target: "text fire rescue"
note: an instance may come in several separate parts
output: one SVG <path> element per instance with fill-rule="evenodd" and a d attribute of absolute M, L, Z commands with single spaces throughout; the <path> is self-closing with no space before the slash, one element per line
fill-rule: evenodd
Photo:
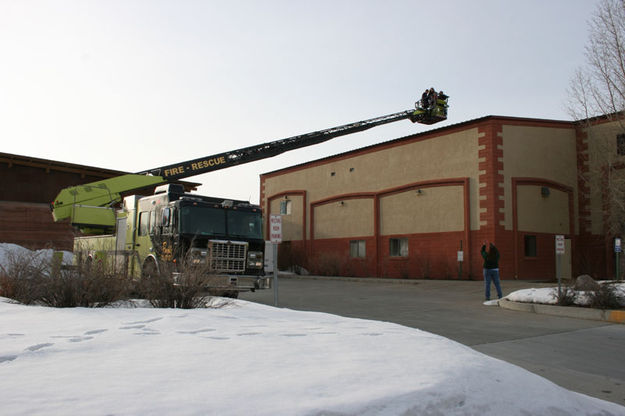
<path fill-rule="evenodd" d="M 226 163 L 225 156 L 217 157 L 200 161 L 195 163 L 191 163 L 188 168 L 192 171 L 209 167 L 220 165 Z M 187 170 L 184 165 L 180 165 L 180 166 L 167 169 L 164 170 L 164 175 L 165 177 L 182 174 Z"/>

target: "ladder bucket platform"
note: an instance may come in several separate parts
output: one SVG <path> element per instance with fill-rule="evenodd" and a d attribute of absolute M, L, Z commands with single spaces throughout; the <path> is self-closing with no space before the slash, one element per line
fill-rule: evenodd
<path fill-rule="evenodd" d="M 448 101 L 448 97 L 444 99 L 438 99 L 436 107 L 432 108 L 425 108 L 420 105 L 420 101 L 415 104 L 416 109 L 409 118 L 413 123 L 419 123 L 429 125 L 434 124 L 447 119 Z"/>

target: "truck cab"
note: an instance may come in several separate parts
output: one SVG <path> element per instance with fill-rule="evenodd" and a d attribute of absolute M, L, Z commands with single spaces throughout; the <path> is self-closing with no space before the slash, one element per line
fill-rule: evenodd
<path fill-rule="evenodd" d="M 157 274 L 172 273 L 175 278 L 185 271 L 185 265 L 201 266 L 211 277 L 210 291 L 219 295 L 234 296 L 241 291 L 269 288 L 269 279 L 264 277 L 264 241 L 262 233 L 262 213 L 260 207 L 244 201 L 216 198 L 184 193 L 182 186 L 173 183 L 157 187 L 153 195 L 142 197 L 133 195 L 124 199 L 122 209 L 116 212 L 116 231 L 114 235 L 81 237 L 76 239 L 75 250 L 90 260 L 113 261 L 116 269 L 136 279 L 152 277 Z"/>

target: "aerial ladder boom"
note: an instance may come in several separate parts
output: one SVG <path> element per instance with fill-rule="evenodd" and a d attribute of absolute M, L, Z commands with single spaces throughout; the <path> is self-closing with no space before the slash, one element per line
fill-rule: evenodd
<path fill-rule="evenodd" d="M 373 127 L 409 118 L 413 115 L 414 109 L 396 113 L 313 132 L 239 149 L 171 165 L 161 167 L 138 173 L 141 175 L 150 175 L 163 177 L 165 181 L 170 182 L 201 174 L 235 166 L 275 156 L 285 152 L 321 143 L 337 137 L 363 131 Z"/>
<path fill-rule="evenodd" d="M 176 182 L 186 178 L 247 163 L 275 156 L 285 152 L 324 142 L 334 138 L 366 130 L 378 126 L 406 119 L 425 124 L 431 124 L 446 119 L 447 99 L 439 103 L 441 110 L 435 113 L 418 108 L 326 129 L 230 151 L 171 165 L 164 166 L 133 174 L 128 174 L 83 185 L 63 189 L 51 205 L 54 220 L 58 221 L 69 218 L 72 224 L 84 230 L 111 230 L 115 224 L 114 205 L 121 201 L 122 195 L 144 188 L 167 183 Z"/>

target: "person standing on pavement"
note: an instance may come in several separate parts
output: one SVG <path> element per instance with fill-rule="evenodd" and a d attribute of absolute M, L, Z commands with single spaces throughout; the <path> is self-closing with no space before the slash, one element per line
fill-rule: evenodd
<path fill-rule="evenodd" d="M 491 281 L 493 282 L 497 291 L 498 298 L 502 298 L 502 291 L 500 283 L 499 268 L 498 264 L 500 255 L 498 250 L 493 243 L 484 242 L 484 243 L 481 249 L 481 254 L 484 260 L 483 267 L 483 272 L 485 284 L 485 299 L 486 301 L 490 300 Z M 488 251 L 485 249 L 488 245 Z"/>

